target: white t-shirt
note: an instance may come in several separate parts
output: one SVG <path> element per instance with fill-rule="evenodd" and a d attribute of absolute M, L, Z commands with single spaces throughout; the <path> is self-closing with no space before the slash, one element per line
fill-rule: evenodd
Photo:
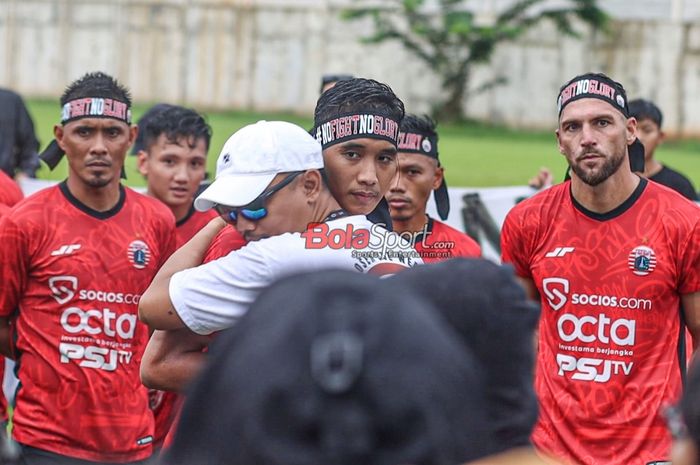
<path fill-rule="evenodd" d="M 301 272 L 323 269 L 343 269 L 381 275 L 387 275 L 423 262 L 407 240 L 379 225 L 371 223 L 365 216 L 357 215 L 337 219 L 319 224 L 317 228 L 303 233 L 288 233 L 252 242 L 222 258 L 200 266 L 178 272 L 172 276 L 169 287 L 169 294 L 174 307 L 182 320 L 193 332 L 204 335 L 230 327 L 244 314 L 260 292 L 276 280 L 284 276 Z"/>

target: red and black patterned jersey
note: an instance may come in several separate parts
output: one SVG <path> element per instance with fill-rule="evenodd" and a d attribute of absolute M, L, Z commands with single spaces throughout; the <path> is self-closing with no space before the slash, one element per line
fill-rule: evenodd
<path fill-rule="evenodd" d="M 162 446 L 165 438 L 174 421 L 176 412 L 182 402 L 181 397 L 178 393 L 149 389 L 149 403 L 154 415 L 155 424 L 153 445 L 158 448 Z M 187 215 L 181 220 L 176 223 L 176 247 L 179 248 L 187 242 L 202 228 L 217 215 L 213 209 L 206 212 L 200 212 L 195 210 L 193 205 Z"/>
<path fill-rule="evenodd" d="M 231 252 L 239 249 L 247 243 L 241 234 L 232 225 L 227 225 L 215 236 L 207 250 L 202 263 L 207 263 L 227 255 Z M 171 423 L 172 427 L 167 432 L 162 444 L 163 449 L 167 449 L 173 442 L 175 433 L 175 426 L 179 418 L 183 401 L 182 397 L 178 395 L 179 399 L 173 407 L 170 414 L 173 419 Z M 214 333 L 211 338 L 213 338 L 218 333 Z"/>
<path fill-rule="evenodd" d="M 431 263 L 445 260 L 457 257 L 481 257 L 481 249 L 479 244 L 466 234 L 446 224 L 428 217 L 427 230 L 427 234 L 423 234 L 414 242 L 415 248 L 425 263 Z"/>
<path fill-rule="evenodd" d="M 185 243 L 189 241 L 192 237 L 208 223 L 217 216 L 217 213 L 212 209 L 205 212 L 200 212 L 192 208 L 186 217 L 176 223 L 177 249 Z"/>
<path fill-rule="evenodd" d="M 11 207 L 20 202 L 24 197 L 23 193 L 18 184 L 3 171 L 0 169 L 0 204 L 2 204 Z"/>
<path fill-rule="evenodd" d="M 180 393 L 169 391 L 163 391 L 155 389 L 148 389 L 149 400 L 149 404 L 154 416 L 154 435 L 153 444 L 154 448 L 162 448 L 164 441 L 173 425 L 184 398 Z"/>
<path fill-rule="evenodd" d="M 616 209 L 603 215 L 588 211 L 570 196 L 570 181 L 553 187 L 515 206 L 507 216 L 502 231 L 502 259 L 513 264 L 518 275 L 532 279 L 540 294 L 542 307 L 535 384 L 540 404 L 540 417 L 532 438 L 538 448 L 563 459 L 585 464 L 645 464 L 669 459 L 671 440 L 664 421 L 664 409 L 678 400 L 681 390 L 681 372 L 685 367 L 685 331 L 680 319 L 680 296 L 700 291 L 700 208 L 678 194 L 657 184 L 642 180 L 632 196 Z"/>
<path fill-rule="evenodd" d="M 207 263 L 227 255 L 231 252 L 239 249 L 247 244 L 245 239 L 232 225 L 227 225 L 214 237 L 206 253 L 202 263 Z"/>
<path fill-rule="evenodd" d="M 0 422 L 6 422 L 8 418 L 7 411 L 7 400 L 2 389 L 0 388 Z M 0 356 L 0 386 L 2 385 L 2 380 L 4 379 L 5 369 L 5 361 L 4 357 Z M 0 203 L 0 219 L 12 209 L 7 205 Z M 5 173 L 0 171 L 0 177 Z"/>
<path fill-rule="evenodd" d="M 175 227 L 173 214 L 158 201 L 121 186 L 118 204 L 109 211 L 97 212 L 84 205 L 71 194 L 65 182 L 33 194 L 0 220 L 0 275 L 3 285 L 0 295 L 0 316 L 12 317 L 19 382 L 13 419 L 13 436 L 20 443 L 61 455 L 98 462 L 121 462 L 141 460 L 150 457 L 154 418 L 148 406 L 147 390 L 140 382 L 139 367 L 148 337 L 148 329 L 137 317 L 138 301 L 162 263 L 175 249 Z"/>

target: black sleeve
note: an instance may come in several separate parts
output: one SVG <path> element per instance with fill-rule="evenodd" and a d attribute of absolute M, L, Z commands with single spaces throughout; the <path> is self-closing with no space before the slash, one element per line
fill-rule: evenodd
<path fill-rule="evenodd" d="M 38 154 L 39 142 L 35 134 L 33 122 L 29 113 L 22 99 L 18 95 L 16 107 L 16 151 L 17 169 L 31 177 L 35 177 L 36 170 L 39 168 L 39 163 Z"/>

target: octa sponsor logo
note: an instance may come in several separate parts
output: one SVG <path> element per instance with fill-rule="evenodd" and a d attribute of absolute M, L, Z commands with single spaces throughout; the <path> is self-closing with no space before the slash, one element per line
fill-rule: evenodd
<path fill-rule="evenodd" d="M 92 335 L 104 334 L 111 337 L 117 335 L 123 339 L 133 339 L 137 322 L 137 317 L 133 314 L 122 314 L 118 316 L 116 313 L 106 308 L 99 310 L 97 309 L 83 310 L 77 307 L 69 307 L 61 314 L 60 323 L 65 331 L 72 334 L 85 333 Z"/>
<path fill-rule="evenodd" d="M 577 340 L 582 342 L 590 343 L 598 341 L 606 343 L 612 342 L 621 346 L 632 346 L 635 344 L 636 326 L 636 321 L 622 318 L 618 319 L 610 319 L 603 313 L 597 317 L 590 315 L 579 317 L 572 314 L 565 314 L 561 315 L 557 322 L 557 326 L 559 337 L 566 342 L 572 342 Z"/>

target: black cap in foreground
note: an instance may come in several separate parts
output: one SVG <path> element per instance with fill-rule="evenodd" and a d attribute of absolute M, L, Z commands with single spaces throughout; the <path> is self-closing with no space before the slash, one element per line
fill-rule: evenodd
<path fill-rule="evenodd" d="M 164 463 L 209 465 L 229 463 L 239 465 L 457 465 L 483 455 L 484 428 L 482 376 L 472 355 L 426 300 L 406 289 L 399 293 L 386 292 L 386 280 L 348 271 L 323 271 L 284 279 L 263 292 L 240 322 L 216 340 L 206 367 L 189 394 L 174 441 Z"/>
<path fill-rule="evenodd" d="M 475 355 L 484 373 L 487 401 L 486 405 L 488 426 L 491 432 L 488 448 L 494 453 L 529 445 L 529 437 L 538 415 L 538 407 L 533 388 L 534 358 L 534 333 L 539 317 L 539 306 L 527 298 L 523 289 L 517 282 L 511 267 L 497 265 L 487 260 L 458 258 L 425 266 L 411 268 L 386 280 L 387 292 L 402 292 L 409 289 L 431 302 L 460 335 L 463 342 Z"/>

